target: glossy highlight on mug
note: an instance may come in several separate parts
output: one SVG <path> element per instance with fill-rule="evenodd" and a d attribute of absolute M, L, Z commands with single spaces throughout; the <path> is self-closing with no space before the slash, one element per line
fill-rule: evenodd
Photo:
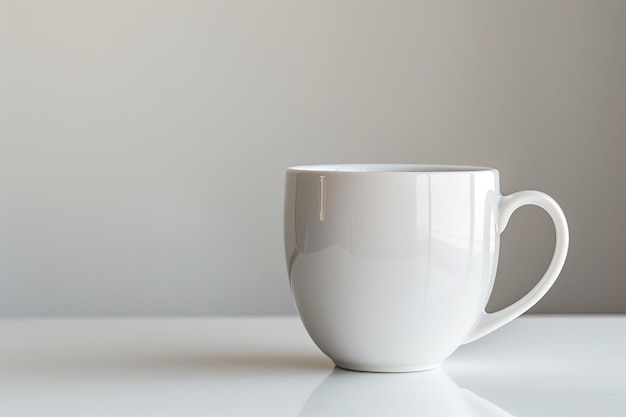
<path fill-rule="evenodd" d="M 499 191 L 498 170 L 482 167 L 406 164 L 353 164 L 293 167 L 287 171 L 285 202 L 285 243 L 291 289 L 300 316 L 313 341 L 339 366 L 347 369 L 384 372 L 400 372 L 431 369 L 438 366 L 461 345 L 492 331 L 517 317 L 539 300 L 554 282 L 563 265 L 567 249 L 567 223 L 558 205 L 547 195 L 534 191 L 526 191 L 503 197 Z M 499 312 L 488 314 L 484 311 L 494 284 L 499 248 L 499 237 L 514 209 L 525 204 L 535 204 L 545 209 L 556 223 L 557 239 L 554 259 L 543 278 L 529 294 L 513 305 Z"/>

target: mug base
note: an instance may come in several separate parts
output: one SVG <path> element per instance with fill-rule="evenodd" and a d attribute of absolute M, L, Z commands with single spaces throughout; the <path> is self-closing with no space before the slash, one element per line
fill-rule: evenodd
<path fill-rule="evenodd" d="M 361 372 L 382 373 L 399 373 L 422 372 L 436 369 L 440 367 L 441 363 L 420 365 L 395 365 L 391 366 L 379 365 L 374 365 L 351 363 L 347 362 L 333 361 L 337 367 L 345 370 Z"/>

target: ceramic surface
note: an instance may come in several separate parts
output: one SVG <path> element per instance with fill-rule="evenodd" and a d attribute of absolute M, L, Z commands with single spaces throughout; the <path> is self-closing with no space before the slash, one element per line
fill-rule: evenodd
<path fill-rule="evenodd" d="M 513 320 L 534 305 L 549 289 L 556 279 L 564 263 L 568 245 L 568 230 L 564 215 L 554 200 L 545 194 L 535 191 L 525 191 L 503 197 L 500 193 L 498 171 L 490 168 L 432 165 L 370 165 L 332 165 L 292 167 L 286 173 L 285 224 L 286 255 L 292 292 L 300 316 L 308 332 L 319 348 L 340 367 L 356 370 L 387 372 L 415 371 L 435 368 L 461 345 L 478 338 Z M 514 210 L 525 204 L 539 205 L 553 218 L 556 230 L 556 246 L 553 259 L 543 278 L 527 295 L 511 306 L 493 314 L 483 311 L 493 288 L 499 248 L 499 237 Z"/>

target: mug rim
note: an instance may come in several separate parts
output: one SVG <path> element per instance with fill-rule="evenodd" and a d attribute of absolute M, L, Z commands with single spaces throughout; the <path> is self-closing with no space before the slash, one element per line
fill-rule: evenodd
<path fill-rule="evenodd" d="M 287 170 L 293 172 L 345 173 L 398 173 L 419 174 L 448 173 L 479 172 L 498 171 L 492 167 L 465 165 L 447 164 L 413 163 L 347 163 L 345 164 L 312 164 L 291 166 Z"/>

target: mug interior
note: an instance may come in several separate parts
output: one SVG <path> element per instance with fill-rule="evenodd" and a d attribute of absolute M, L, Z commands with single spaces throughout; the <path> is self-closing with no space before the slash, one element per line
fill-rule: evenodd
<path fill-rule="evenodd" d="M 462 165 L 428 164 L 394 164 L 369 163 L 365 164 L 332 164 L 310 165 L 303 165 L 290 167 L 289 170 L 296 171 L 325 172 L 376 172 L 380 173 L 385 172 L 419 172 L 423 173 L 436 172 L 465 172 L 488 171 L 493 170 L 493 168 L 476 166 Z"/>

